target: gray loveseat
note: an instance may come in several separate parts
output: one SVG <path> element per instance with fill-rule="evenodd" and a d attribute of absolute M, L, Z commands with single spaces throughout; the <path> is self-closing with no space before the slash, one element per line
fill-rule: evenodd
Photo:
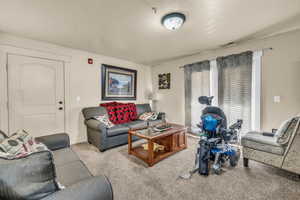
<path fill-rule="evenodd" d="M 120 145 L 127 144 L 128 140 L 128 133 L 129 129 L 140 128 L 144 128 L 148 126 L 152 126 L 156 125 L 165 121 L 165 113 L 159 113 L 157 120 L 150 121 L 146 121 L 138 120 L 123 124 L 116 125 L 109 129 L 104 124 L 97 120 L 92 117 L 108 114 L 107 113 L 106 108 L 99 106 L 97 107 L 89 107 L 82 110 L 85 119 L 85 123 L 87 130 L 88 142 L 99 148 L 99 150 L 103 152 L 107 149 Z M 137 115 L 139 116 L 145 112 L 152 112 L 151 108 L 149 104 L 136 104 L 137 110 Z M 137 140 L 139 138 L 134 137 L 133 140 Z"/>
<path fill-rule="evenodd" d="M 40 152 L 32 154 L 26 158 L 11 160 L 0 159 L 0 168 L 3 168 L 0 172 L 0 196 L 11 196 L 7 199 L 37 199 L 38 195 L 43 200 L 113 200 L 113 193 L 111 185 L 108 179 L 104 176 L 93 177 L 92 175 L 84 164 L 72 150 L 70 146 L 69 138 L 67 134 L 57 134 L 49 136 L 35 138 L 46 145 L 52 152 L 53 157 L 47 152 Z M 38 181 L 30 176 L 37 173 L 36 170 L 44 167 L 53 159 L 56 173 L 57 181 L 67 188 L 48 194 L 47 189 L 51 180 L 47 178 L 47 175 L 43 174 L 40 175 L 44 181 L 49 181 L 49 182 L 43 183 L 35 182 Z M 15 186 L 7 187 L 8 183 L 3 183 L 9 178 L 19 180 Z M 23 173 L 14 175 L 17 177 L 10 176 L 9 172 L 19 171 L 23 169 Z M 34 197 L 26 195 L 33 190 L 38 190 L 42 193 L 33 193 Z M 39 186 L 44 183 L 44 190 L 39 187 Z M 33 168 L 29 167 L 31 166 L 36 166 Z M 50 173 L 46 172 L 44 173 L 48 174 Z"/>

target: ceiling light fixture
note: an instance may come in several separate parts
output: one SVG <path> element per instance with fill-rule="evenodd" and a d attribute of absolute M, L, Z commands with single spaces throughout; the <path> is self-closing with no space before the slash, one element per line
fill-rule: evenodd
<path fill-rule="evenodd" d="M 180 28 L 182 26 L 186 19 L 185 15 L 181 13 L 176 12 L 168 14 L 163 17 L 161 22 L 164 27 L 170 30 L 176 30 Z"/>

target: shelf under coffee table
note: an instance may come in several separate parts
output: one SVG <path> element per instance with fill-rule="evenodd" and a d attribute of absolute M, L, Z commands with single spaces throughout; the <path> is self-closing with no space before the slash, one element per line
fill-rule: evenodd
<path fill-rule="evenodd" d="M 173 154 L 186 148 L 187 148 L 186 129 L 184 126 L 176 124 L 171 124 L 171 128 L 165 131 L 159 132 L 156 131 L 151 128 L 145 129 L 133 129 L 128 132 L 128 153 L 135 156 L 139 158 L 145 162 L 150 166 L 152 166 L 156 163 Z M 132 136 L 136 136 L 146 140 L 148 145 L 148 150 L 146 150 L 140 145 L 133 147 L 132 142 Z M 164 150 L 160 151 L 154 151 L 154 143 L 164 146 Z"/>

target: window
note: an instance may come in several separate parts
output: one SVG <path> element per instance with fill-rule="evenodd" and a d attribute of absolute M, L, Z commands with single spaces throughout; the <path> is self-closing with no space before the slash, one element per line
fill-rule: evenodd
<path fill-rule="evenodd" d="M 218 99 L 219 105 L 223 110 L 227 116 L 227 120 L 229 125 L 235 123 L 239 119 L 243 120 L 242 132 L 248 132 L 251 128 L 251 107 L 252 67 L 252 52 L 246 52 L 241 54 L 224 57 L 217 58 L 218 75 L 219 79 L 218 86 Z"/>
<path fill-rule="evenodd" d="M 200 120 L 201 112 L 204 107 L 198 103 L 198 96 L 214 96 L 213 105 L 216 106 L 220 106 L 224 111 L 228 119 L 228 124 L 232 124 L 238 119 L 244 119 L 243 129 L 243 133 L 251 130 L 260 131 L 260 108 L 261 76 L 261 63 L 262 51 L 257 51 L 255 52 L 246 52 L 239 54 L 222 57 L 209 61 L 205 61 L 185 66 L 185 78 L 186 126 L 190 127 L 190 131 L 197 133 L 198 130 L 196 125 Z"/>

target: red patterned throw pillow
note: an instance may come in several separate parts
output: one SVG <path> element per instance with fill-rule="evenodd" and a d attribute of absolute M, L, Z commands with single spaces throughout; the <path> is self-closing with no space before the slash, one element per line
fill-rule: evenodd
<path fill-rule="evenodd" d="M 100 104 L 100 106 L 106 107 L 109 118 L 110 121 L 115 124 L 121 124 L 129 122 L 137 119 L 137 115 L 136 106 L 134 103 L 124 103 L 114 102 L 110 102 L 108 103 Z"/>
<path fill-rule="evenodd" d="M 136 105 L 133 103 L 129 103 L 127 104 L 128 108 L 129 116 L 132 121 L 135 120 L 137 120 L 138 119 Z"/>
<path fill-rule="evenodd" d="M 110 102 L 106 103 L 102 103 L 99 105 L 103 107 L 114 106 L 121 105 L 124 103 L 114 102 Z"/>

